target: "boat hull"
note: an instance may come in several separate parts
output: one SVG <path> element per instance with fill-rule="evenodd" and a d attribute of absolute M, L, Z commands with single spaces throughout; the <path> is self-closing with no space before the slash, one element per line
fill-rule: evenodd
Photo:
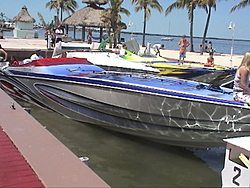
<path fill-rule="evenodd" d="M 76 78 L 60 76 L 42 76 L 12 75 L 6 76 L 0 76 L 2 88 L 8 93 L 13 95 L 13 91 L 18 93 L 19 97 L 26 96 L 25 98 L 40 105 L 43 105 L 69 118 L 79 121 L 94 124 L 108 129 L 141 137 L 166 144 L 189 147 L 210 147 L 223 146 L 224 143 L 222 139 L 232 137 L 246 135 L 250 135 L 250 109 L 236 103 L 228 104 L 223 103 L 216 100 L 205 101 L 201 98 L 193 97 L 187 98 L 181 93 L 177 94 L 174 92 L 156 92 L 146 87 L 123 84 L 119 82 L 108 82 L 94 78 Z"/>

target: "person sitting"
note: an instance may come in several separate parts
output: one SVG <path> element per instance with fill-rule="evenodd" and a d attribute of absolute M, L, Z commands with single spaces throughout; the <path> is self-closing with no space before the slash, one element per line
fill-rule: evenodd
<path fill-rule="evenodd" d="M 209 56 L 207 59 L 207 63 L 203 65 L 206 67 L 213 67 L 214 65 L 214 63 L 213 52 L 211 52 L 210 51 Z"/>
<path fill-rule="evenodd" d="M 33 60 L 42 59 L 44 58 L 40 55 L 41 49 L 37 49 L 39 48 L 35 49 L 35 53 L 31 55 L 30 59 Z"/>
<path fill-rule="evenodd" d="M 9 66 L 15 66 L 19 65 L 19 63 L 14 55 L 13 55 L 10 57 Z"/>
<path fill-rule="evenodd" d="M 160 49 L 164 49 L 164 44 L 155 44 L 151 47 L 153 47 L 153 50 L 157 53 L 154 55 L 158 56 L 157 55 L 161 56 L 160 53 Z"/>
<path fill-rule="evenodd" d="M 247 103 L 249 106 L 250 104 L 250 92 L 249 88 L 250 62 L 250 52 L 247 52 L 244 56 L 241 63 L 236 72 L 234 80 L 233 95 L 233 99 L 238 102 L 240 102 Z"/>

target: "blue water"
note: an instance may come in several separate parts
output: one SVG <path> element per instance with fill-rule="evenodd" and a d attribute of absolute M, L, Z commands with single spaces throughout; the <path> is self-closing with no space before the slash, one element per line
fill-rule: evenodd
<path fill-rule="evenodd" d="M 166 49 L 175 50 L 179 50 L 178 42 L 180 38 L 181 37 L 172 37 L 175 39 L 172 41 L 161 41 L 161 36 L 155 36 L 147 35 L 146 37 L 146 41 L 144 42 L 151 42 L 152 44 L 159 43 L 164 44 L 165 48 Z M 232 45 L 232 40 L 218 39 L 208 39 L 206 40 L 211 41 L 217 53 L 230 54 Z M 247 52 L 250 51 L 250 41 L 244 41 L 234 40 L 233 45 L 233 54 L 242 55 L 243 55 Z M 199 45 L 201 44 L 202 40 L 203 39 L 198 38 L 194 38 L 194 50 L 198 52 L 199 50 Z M 38 33 L 38 38 L 44 38 L 44 30 L 42 29 L 40 30 L 36 30 L 34 31 Z M 141 46 L 142 43 L 142 35 L 136 35 L 138 36 L 134 37 Z M 76 39 L 81 40 L 82 38 L 82 32 L 80 31 L 76 31 Z M 129 34 L 121 34 L 121 38 L 127 39 L 131 37 L 131 35 Z M 13 36 L 12 30 L 8 32 L 4 32 L 4 36 Z M 73 35 L 73 31 L 69 31 L 68 36 L 73 38 L 74 34 Z M 95 33 L 93 35 L 98 38 L 99 34 L 100 33 Z M 87 32 L 86 35 L 84 36 L 87 36 Z"/>

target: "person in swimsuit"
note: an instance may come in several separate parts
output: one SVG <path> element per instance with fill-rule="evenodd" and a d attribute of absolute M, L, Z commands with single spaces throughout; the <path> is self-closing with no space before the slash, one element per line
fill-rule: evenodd
<path fill-rule="evenodd" d="M 249 105 L 250 105 L 250 95 L 249 84 L 250 66 L 250 52 L 247 52 L 244 56 L 241 63 L 236 72 L 234 81 L 233 92 L 233 99 L 236 101 L 246 103 Z"/>
<path fill-rule="evenodd" d="M 179 58 L 179 62 L 182 62 L 183 64 L 185 57 L 186 59 L 186 54 L 187 48 L 190 44 L 191 43 L 187 40 L 186 39 L 186 35 L 183 35 L 182 38 L 178 43 L 179 47 L 180 47 Z"/>
<path fill-rule="evenodd" d="M 211 52 L 210 51 L 209 56 L 207 59 L 207 63 L 203 65 L 206 67 L 213 67 L 214 65 L 214 63 L 213 52 Z"/>

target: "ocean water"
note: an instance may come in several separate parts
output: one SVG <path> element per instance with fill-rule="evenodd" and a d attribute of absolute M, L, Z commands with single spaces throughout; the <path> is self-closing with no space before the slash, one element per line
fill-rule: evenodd
<path fill-rule="evenodd" d="M 231 48 L 233 45 L 233 54 L 242 55 L 243 55 L 247 52 L 250 51 L 250 41 L 246 40 L 240 40 L 234 39 L 234 41 L 233 41 L 229 39 L 225 40 L 226 39 L 207 39 L 209 43 L 209 41 L 211 41 L 217 53 L 230 54 L 231 52 Z M 180 37 L 172 37 L 175 39 L 172 41 L 162 41 L 161 38 L 163 36 L 151 35 L 147 35 L 146 37 L 146 41 L 144 42 L 151 42 L 151 44 L 159 43 L 164 44 L 164 45 L 166 49 L 175 50 L 179 50 L 178 42 L 180 39 Z M 202 38 L 194 38 L 194 50 L 198 52 L 199 52 L 199 46 L 202 42 Z M 33 30 L 38 34 L 38 38 L 44 38 L 44 32 L 43 28 L 38 30 Z M 138 44 L 142 45 L 142 35 L 137 35 L 132 37 L 137 40 Z M 76 39 L 81 40 L 82 40 L 82 32 L 80 31 L 76 31 Z M 127 39 L 131 38 L 131 34 L 121 33 L 121 38 Z M 13 36 L 13 32 L 11 31 L 6 32 L 5 30 L 4 35 L 5 36 Z M 69 37 L 73 37 L 74 36 L 73 31 L 69 31 L 68 35 Z M 93 33 L 94 38 L 95 37 L 99 37 L 99 33 Z M 86 35 L 87 37 L 87 32 Z"/>

